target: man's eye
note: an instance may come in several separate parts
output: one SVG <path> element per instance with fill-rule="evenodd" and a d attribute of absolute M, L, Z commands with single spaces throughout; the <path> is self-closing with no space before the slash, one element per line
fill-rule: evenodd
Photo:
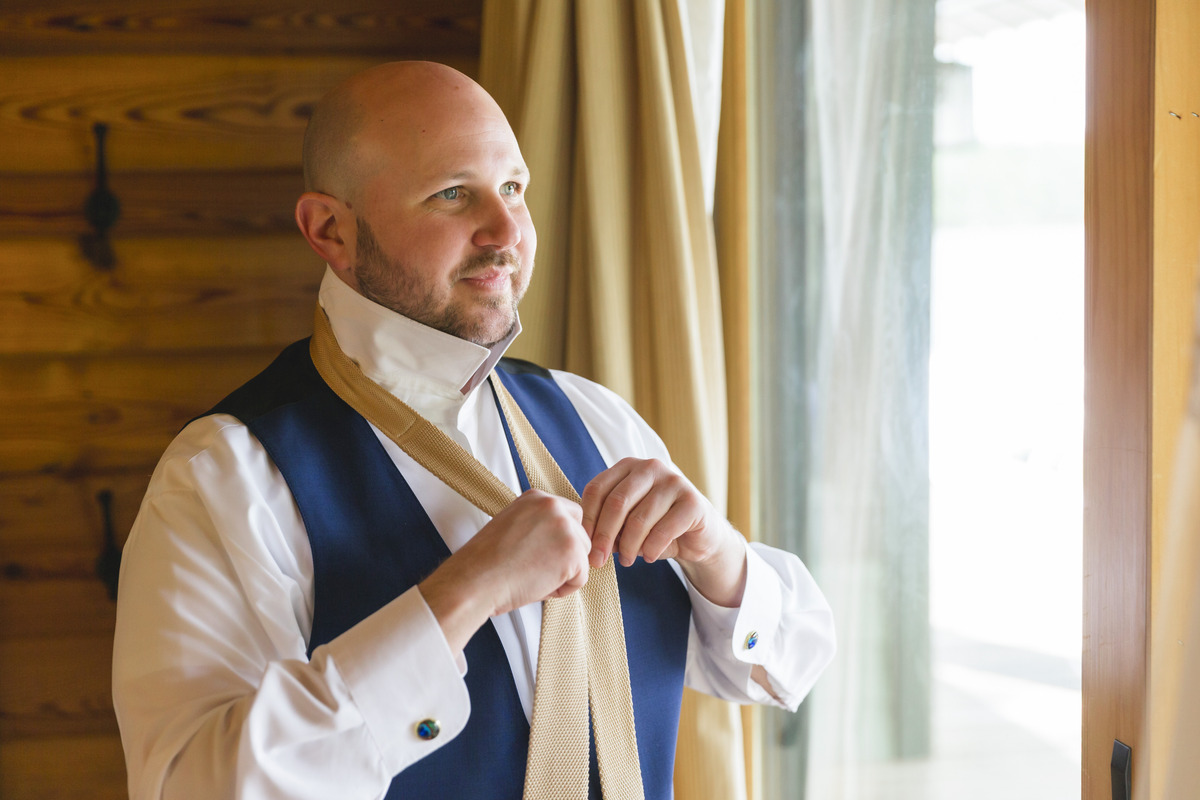
<path fill-rule="evenodd" d="M 501 186 L 501 193 L 506 196 L 518 195 L 520 190 L 520 185 L 515 182 L 507 182 Z"/>
<path fill-rule="evenodd" d="M 460 191 L 460 187 L 451 187 L 437 193 L 433 196 L 436 198 L 450 201 L 458 199 Z"/>

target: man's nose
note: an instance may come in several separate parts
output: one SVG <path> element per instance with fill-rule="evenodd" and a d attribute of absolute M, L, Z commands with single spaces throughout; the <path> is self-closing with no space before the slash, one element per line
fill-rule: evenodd
<path fill-rule="evenodd" d="M 522 239 L 521 231 L 515 211 L 506 198 L 498 196 L 488 200 L 482 208 L 479 223 L 473 238 L 473 243 L 479 247 L 486 247 L 501 250 L 515 247 Z"/>

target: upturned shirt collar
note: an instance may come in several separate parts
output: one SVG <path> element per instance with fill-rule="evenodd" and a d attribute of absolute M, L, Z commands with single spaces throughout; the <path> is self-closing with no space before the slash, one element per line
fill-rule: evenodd
<path fill-rule="evenodd" d="M 342 349 L 370 379 L 435 422 L 450 422 L 443 414 L 455 415 L 463 400 L 481 384 L 520 331 L 520 319 L 509 337 L 489 349 L 414 321 L 363 297 L 343 282 L 327 267 L 319 292 L 319 301 L 328 316 L 334 335 Z"/>

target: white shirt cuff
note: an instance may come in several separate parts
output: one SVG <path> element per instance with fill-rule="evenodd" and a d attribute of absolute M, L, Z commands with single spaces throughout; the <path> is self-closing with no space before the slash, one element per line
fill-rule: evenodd
<path fill-rule="evenodd" d="M 764 663 L 771 641 L 779 626 L 781 602 L 781 592 L 777 575 L 754 549 L 746 546 L 747 566 L 746 583 L 741 605 L 735 608 L 728 608 L 712 603 L 686 581 L 692 605 L 692 611 L 697 630 L 704 632 L 705 646 L 716 645 L 718 639 L 724 641 L 736 660 L 752 665 Z"/>
<path fill-rule="evenodd" d="M 417 587 L 413 587 L 384 607 L 313 653 L 314 661 L 322 651 L 337 664 L 349 692 L 380 751 L 386 767 L 393 775 L 450 741 L 462 731 L 470 714 L 469 695 L 464 681 L 465 665 L 461 654 L 453 654 L 438 623 Z M 422 738 L 417 728 L 432 719 L 440 730 L 433 738 Z"/>

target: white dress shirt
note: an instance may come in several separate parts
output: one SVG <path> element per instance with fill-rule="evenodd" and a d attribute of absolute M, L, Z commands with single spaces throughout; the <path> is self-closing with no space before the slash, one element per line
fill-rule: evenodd
<path fill-rule="evenodd" d="M 346 632 L 306 656 L 313 615 L 313 558 L 302 519 L 283 479 L 248 428 L 229 416 L 212 415 L 193 422 L 171 443 L 155 472 L 123 553 L 113 666 L 114 698 L 134 798 L 382 798 L 394 774 L 456 737 L 470 714 L 463 655 L 452 652 L 416 586 Z M 740 609 L 718 608 L 692 589 L 672 562 L 693 603 L 685 682 L 693 688 L 734 701 L 779 704 L 795 710 L 833 654 L 832 615 L 803 564 L 790 554 L 756 544 L 748 546 L 747 589 Z M 319 297 L 342 349 L 376 382 L 423 414 L 519 493 L 517 475 L 486 378 L 508 342 L 489 350 L 406 319 L 363 298 L 327 271 Z M 608 465 L 624 457 L 670 459 L 661 441 L 625 402 L 606 389 L 569 373 L 553 375 L 579 413 Z M 376 430 L 376 435 L 453 553 L 490 519 L 434 477 Z M 504 647 L 526 715 L 531 712 L 541 614 L 539 602 L 491 620 Z M 442 734 L 430 742 L 417 737 L 413 726 L 428 717 L 439 720 Z M 756 665 L 766 672 L 775 698 L 750 676 Z M 751 631 L 758 635 L 753 650 L 744 646 Z"/>

